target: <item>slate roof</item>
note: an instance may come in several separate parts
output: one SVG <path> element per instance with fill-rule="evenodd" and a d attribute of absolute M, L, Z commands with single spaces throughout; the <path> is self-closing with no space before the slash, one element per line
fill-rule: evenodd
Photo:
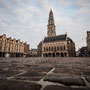
<path fill-rule="evenodd" d="M 40 41 L 40 44 L 39 42 L 38 46 L 42 45 L 42 42 L 44 41 Z"/>
<path fill-rule="evenodd" d="M 60 35 L 51 37 L 46 37 L 44 38 L 44 42 L 53 42 L 58 41 L 62 41 L 66 40 L 67 36 L 66 34 L 62 34 L 64 35 Z"/>

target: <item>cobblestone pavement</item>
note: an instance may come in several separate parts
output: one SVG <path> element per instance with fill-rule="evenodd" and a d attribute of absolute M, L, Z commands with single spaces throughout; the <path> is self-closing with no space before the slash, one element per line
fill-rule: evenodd
<path fill-rule="evenodd" d="M 90 90 L 90 58 L 56 58 L 41 58 L 35 57 L 37 58 L 0 58 L 0 90 Z"/>

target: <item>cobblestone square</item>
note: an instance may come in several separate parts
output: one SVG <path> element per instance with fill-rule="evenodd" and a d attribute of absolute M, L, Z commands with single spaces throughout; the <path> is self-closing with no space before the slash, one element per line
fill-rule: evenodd
<path fill-rule="evenodd" d="M 4 90 L 4 88 L 7 88 L 7 90 L 13 90 L 11 89 L 18 90 L 37 90 L 90 90 L 90 58 L 0 58 L 0 90 Z M 16 86 L 16 88 L 13 87 L 14 83 Z M 21 88 L 20 89 L 20 84 L 23 87 Z"/>

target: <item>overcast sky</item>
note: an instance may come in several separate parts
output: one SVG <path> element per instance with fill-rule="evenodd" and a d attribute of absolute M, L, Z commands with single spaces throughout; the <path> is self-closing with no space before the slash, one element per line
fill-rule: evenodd
<path fill-rule="evenodd" d="M 86 45 L 86 34 L 87 30 L 90 31 L 90 0 L 0 0 L 0 35 L 5 34 L 8 36 L 6 37 L 12 37 L 18 39 L 25 42 L 25 41 L 30 44 L 30 48 L 36 48 L 40 41 L 44 39 L 45 36 L 47 36 L 47 28 L 49 13 L 50 9 L 52 8 L 54 15 L 55 22 L 56 28 L 56 33 L 57 35 L 64 34 L 67 32 L 67 35 L 74 41 L 76 45 L 76 49 L 80 48 L 81 47 Z"/>

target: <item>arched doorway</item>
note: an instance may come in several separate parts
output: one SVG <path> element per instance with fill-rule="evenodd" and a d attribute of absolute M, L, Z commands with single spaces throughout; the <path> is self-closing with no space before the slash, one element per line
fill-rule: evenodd
<path fill-rule="evenodd" d="M 52 56 L 55 57 L 55 53 L 53 53 Z"/>
<path fill-rule="evenodd" d="M 67 57 L 67 53 L 65 53 L 65 57 Z"/>
<path fill-rule="evenodd" d="M 3 56 L 4 58 L 6 53 L 4 51 Z"/>
<path fill-rule="evenodd" d="M 2 52 L 0 52 L 0 57 L 2 57 Z"/>
<path fill-rule="evenodd" d="M 90 52 L 88 53 L 89 55 L 88 56 L 90 57 Z"/>
<path fill-rule="evenodd" d="M 58 53 L 56 53 L 56 57 L 59 57 L 61 55 Z"/>
<path fill-rule="evenodd" d="M 48 54 L 46 52 L 45 56 L 48 57 Z"/>
<path fill-rule="evenodd" d="M 63 53 L 61 53 L 61 57 L 64 57 Z"/>
<path fill-rule="evenodd" d="M 49 53 L 48 56 L 51 57 L 51 53 Z"/>

